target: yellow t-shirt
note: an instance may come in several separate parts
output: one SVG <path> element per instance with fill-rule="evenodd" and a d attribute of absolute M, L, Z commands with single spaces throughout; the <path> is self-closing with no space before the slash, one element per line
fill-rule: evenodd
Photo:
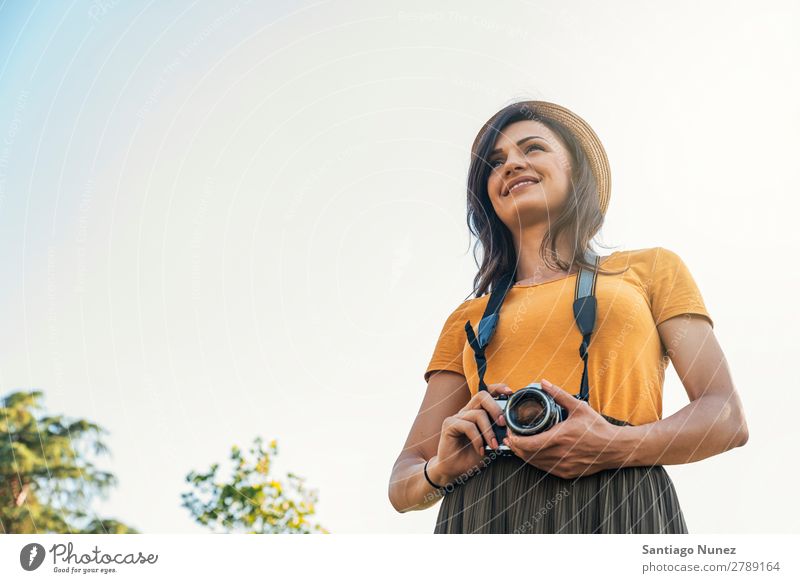
<path fill-rule="evenodd" d="M 589 402 L 594 410 L 637 426 L 661 419 L 664 374 L 670 360 L 655 325 L 681 314 L 699 314 L 713 324 L 700 292 L 688 268 L 677 254 L 662 247 L 618 252 L 600 258 L 600 266 L 610 271 L 628 270 L 619 275 L 598 274 L 596 283 L 597 317 L 589 348 L 588 370 L 590 395 Z M 582 338 L 572 315 L 577 273 L 563 278 L 538 284 L 516 284 L 509 290 L 501 309 L 496 331 L 487 349 L 486 385 L 503 382 L 515 390 L 545 378 L 574 395 L 579 394 L 583 365 L 578 351 Z M 465 301 L 447 317 L 424 377 L 426 382 L 433 370 L 449 370 L 465 375 L 472 395 L 478 391 L 478 377 L 474 354 L 467 341 L 464 326 L 468 319 L 476 331 L 490 296 L 485 295 Z"/>

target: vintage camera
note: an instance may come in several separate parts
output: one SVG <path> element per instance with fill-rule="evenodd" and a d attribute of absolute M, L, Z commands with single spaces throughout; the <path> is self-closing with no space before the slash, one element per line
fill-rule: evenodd
<path fill-rule="evenodd" d="M 514 454 L 509 447 L 502 442 L 509 430 L 518 435 L 534 435 L 545 431 L 567 418 L 567 410 L 555 402 L 553 398 L 541 388 L 541 384 L 535 381 L 527 386 L 514 392 L 510 395 L 500 395 L 494 398 L 502 410 L 507 424 L 502 427 L 495 422 L 491 423 L 499 446 L 496 451 L 488 445 L 484 446 L 484 451 L 506 456 L 513 456 Z"/>

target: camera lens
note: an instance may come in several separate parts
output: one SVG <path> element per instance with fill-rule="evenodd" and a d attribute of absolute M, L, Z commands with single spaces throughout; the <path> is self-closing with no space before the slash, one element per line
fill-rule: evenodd
<path fill-rule="evenodd" d="M 561 420 L 555 403 L 550 396 L 537 386 L 531 385 L 515 392 L 511 395 L 504 412 L 508 427 L 517 434 L 524 435 L 532 435 L 546 430 Z"/>
<path fill-rule="evenodd" d="M 520 401 L 513 410 L 514 422 L 523 426 L 532 426 L 536 424 L 545 411 L 545 407 L 539 401 L 532 397 Z"/>

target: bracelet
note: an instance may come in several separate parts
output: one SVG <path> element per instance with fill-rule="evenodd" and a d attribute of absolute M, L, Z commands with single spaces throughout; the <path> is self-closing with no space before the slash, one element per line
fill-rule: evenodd
<path fill-rule="evenodd" d="M 438 489 L 444 489 L 444 486 L 440 486 L 434 483 L 430 478 L 427 472 L 427 468 L 428 462 L 431 460 L 427 460 L 424 465 L 424 475 L 426 479 L 429 483 L 431 485 L 435 488 Z"/>

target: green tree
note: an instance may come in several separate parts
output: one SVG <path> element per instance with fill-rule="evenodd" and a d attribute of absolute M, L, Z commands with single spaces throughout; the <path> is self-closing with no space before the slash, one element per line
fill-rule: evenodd
<path fill-rule="evenodd" d="M 91 457 L 109 453 L 101 437 L 107 432 L 99 426 L 84 419 L 68 419 L 60 415 L 45 415 L 42 410 L 43 391 L 17 392 L 8 393 L 0 403 L 0 533 L 136 533 L 136 530 L 114 519 L 100 519 L 91 510 L 91 502 L 97 496 L 105 497 L 110 489 L 116 485 L 116 479 L 111 473 L 98 469 L 92 462 Z"/>
<path fill-rule="evenodd" d="M 262 437 L 256 437 L 249 451 L 251 457 L 246 457 L 238 446 L 232 446 L 230 457 L 232 467 L 230 479 L 222 481 L 217 479 L 219 464 L 212 464 L 208 472 L 202 473 L 192 471 L 185 477 L 192 489 L 182 494 L 183 506 L 189 510 L 195 521 L 217 532 L 252 533 L 328 533 L 329 531 L 307 520 L 314 514 L 317 500 L 317 492 L 306 490 L 303 479 L 292 473 L 288 473 L 284 483 L 269 477 L 272 459 L 278 452 L 276 439 L 270 442 L 268 450 L 264 450 Z"/>

